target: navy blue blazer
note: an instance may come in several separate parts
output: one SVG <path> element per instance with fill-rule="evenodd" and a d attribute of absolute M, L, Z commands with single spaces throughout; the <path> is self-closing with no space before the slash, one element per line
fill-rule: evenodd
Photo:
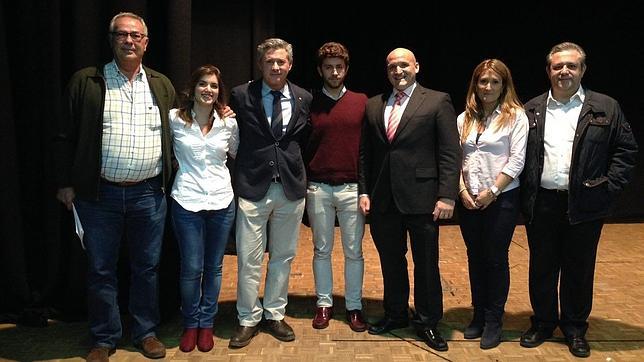
<path fill-rule="evenodd" d="M 240 137 L 240 142 L 235 161 L 233 176 L 233 186 L 237 196 L 253 201 L 260 201 L 265 195 L 275 174 L 279 174 L 284 189 L 285 195 L 289 200 L 296 200 L 306 197 L 306 179 L 302 153 L 304 143 L 310 128 L 310 118 L 309 114 L 312 94 L 288 81 L 289 89 L 292 95 L 292 115 L 285 132 L 279 140 L 274 137 L 264 110 L 261 93 L 262 79 L 234 87 L 231 93 L 231 107 L 236 114 Z"/>

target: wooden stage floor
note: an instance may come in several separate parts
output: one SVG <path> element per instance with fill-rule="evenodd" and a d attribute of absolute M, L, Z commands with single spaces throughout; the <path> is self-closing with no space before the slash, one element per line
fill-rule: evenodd
<path fill-rule="evenodd" d="M 569 352 L 560 332 L 538 348 L 528 349 L 520 347 L 518 340 L 521 333 L 528 328 L 531 311 L 527 289 L 528 267 L 528 251 L 524 227 L 519 225 L 510 248 L 511 287 L 504 320 L 503 342 L 496 349 L 480 350 L 478 340 L 464 340 L 463 331 L 471 316 L 470 298 L 465 248 L 457 226 L 441 226 L 440 245 L 440 264 L 444 295 L 444 317 L 439 327 L 449 344 L 449 352 L 435 352 L 416 337 L 411 327 L 380 336 L 352 332 L 344 321 L 342 248 L 337 236 L 334 253 L 335 315 L 328 329 L 316 330 L 311 327 L 315 298 L 312 270 L 312 246 L 310 228 L 302 227 L 298 254 L 292 265 L 286 321 L 296 330 L 295 342 L 281 342 L 262 332 L 245 348 L 234 350 L 226 348 L 235 323 L 236 257 L 225 257 L 224 278 L 220 300 L 220 312 L 215 329 L 215 348 L 207 353 L 198 352 L 184 353 L 177 348 L 182 327 L 179 315 L 163 323 L 158 336 L 168 347 L 166 360 L 181 361 L 480 361 L 564 361 L 577 360 Z M 591 361 L 644 361 L 644 224 L 609 224 L 604 227 L 597 260 L 593 308 L 587 337 L 592 348 Z M 52 320 L 48 328 L 32 328 L 0 323 L 0 361 L 50 360 L 83 360 L 88 351 L 87 324 L 82 322 L 70 323 Z M 378 320 L 382 314 L 382 281 L 378 257 L 368 232 L 364 238 L 365 272 L 363 294 L 364 313 L 371 322 Z M 145 359 L 125 337 L 111 361 L 137 361 Z"/>

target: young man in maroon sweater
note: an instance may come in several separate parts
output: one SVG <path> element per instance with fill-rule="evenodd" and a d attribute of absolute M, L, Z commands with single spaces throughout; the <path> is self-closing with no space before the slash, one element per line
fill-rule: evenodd
<path fill-rule="evenodd" d="M 323 89 L 314 94 L 310 112 L 312 129 L 305 155 L 305 161 L 307 168 L 308 186 L 306 200 L 306 208 L 313 235 L 314 248 L 313 267 L 317 298 L 316 311 L 312 326 L 317 329 L 327 328 L 333 313 L 333 282 L 331 257 L 334 241 L 334 230 L 336 215 L 339 223 L 345 260 L 345 294 L 346 318 L 351 329 L 357 332 L 364 332 L 368 327 L 362 316 L 362 291 L 364 264 L 362 249 L 362 242 L 364 231 L 364 217 L 358 209 L 358 163 L 360 136 L 367 95 L 350 91 L 343 85 L 349 66 L 349 55 L 346 47 L 339 43 L 329 42 L 321 46 L 317 53 L 317 70 L 323 81 Z"/>

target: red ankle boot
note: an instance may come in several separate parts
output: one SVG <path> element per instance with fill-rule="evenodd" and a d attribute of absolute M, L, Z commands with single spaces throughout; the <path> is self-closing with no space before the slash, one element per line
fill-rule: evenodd
<path fill-rule="evenodd" d="M 202 352 L 206 352 L 210 351 L 214 347 L 213 334 L 213 328 L 199 328 L 197 343 L 197 348 Z"/>
<path fill-rule="evenodd" d="M 198 330 L 197 328 L 185 328 L 180 342 L 180 350 L 183 352 L 191 352 L 195 348 L 197 340 Z"/>

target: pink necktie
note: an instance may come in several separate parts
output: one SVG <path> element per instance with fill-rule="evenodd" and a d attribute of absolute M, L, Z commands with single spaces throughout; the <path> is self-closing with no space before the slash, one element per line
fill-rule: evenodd
<path fill-rule="evenodd" d="M 406 94 L 402 91 L 399 91 L 396 95 L 394 104 L 388 119 L 388 123 L 386 133 L 387 139 L 391 142 L 395 134 L 400 121 L 401 115 L 401 106 L 402 100 Z"/>

